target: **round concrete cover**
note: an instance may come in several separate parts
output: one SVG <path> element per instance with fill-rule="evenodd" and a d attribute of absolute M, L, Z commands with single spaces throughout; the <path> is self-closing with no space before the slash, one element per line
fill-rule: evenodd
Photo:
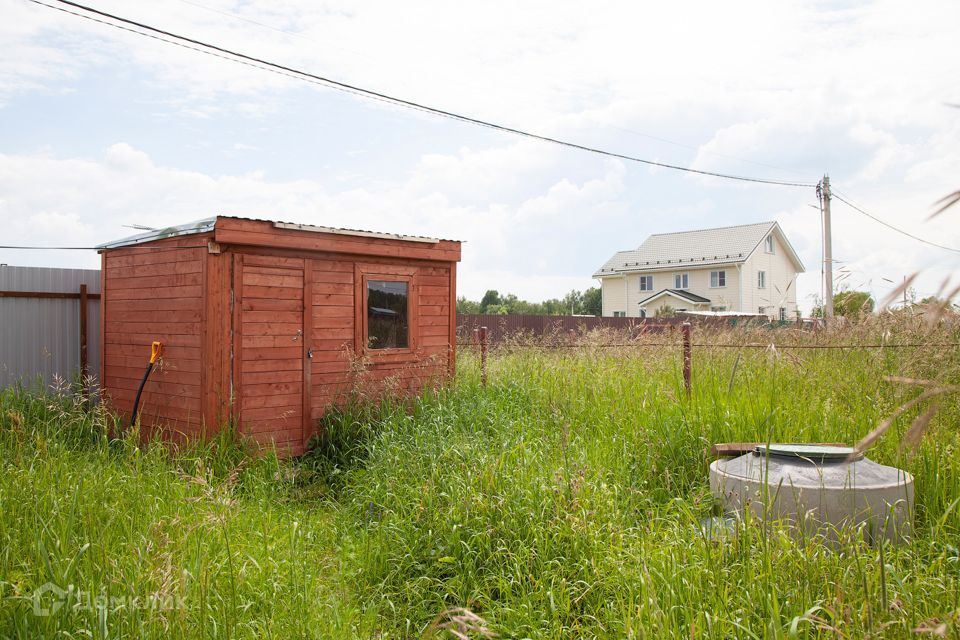
<path fill-rule="evenodd" d="M 748 454 L 736 458 L 716 461 L 717 471 L 725 475 L 761 482 L 765 476 L 768 484 L 774 486 L 812 488 L 830 490 L 869 489 L 900 489 L 899 497 L 903 497 L 904 486 L 913 482 L 911 475 L 897 468 L 885 466 L 864 458 L 850 462 L 843 461 L 827 461 L 817 464 L 800 457 L 772 456 Z"/>
<path fill-rule="evenodd" d="M 815 461 L 812 456 L 766 455 L 753 453 L 730 459 L 720 459 L 710 465 L 710 489 L 728 512 L 740 512 L 748 508 L 759 518 L 768 513 L 775 518 L 801 523 L 806 530 L 822 530 L 866 523 L 871 537 L 882 535 L 889 539 L 897 539 L 907 530 L 913 499 L 913 477 L 905 471 L 876 463 L 866 458 L 850 461 L 846 459 Z"/>

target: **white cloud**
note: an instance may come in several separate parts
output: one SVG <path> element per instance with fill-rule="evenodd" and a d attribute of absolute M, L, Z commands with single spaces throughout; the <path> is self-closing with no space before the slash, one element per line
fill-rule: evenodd
<path fill-rule="evenodd" d="M 932 202 L 956 187 L 960 161 L 960 111 L 942 105 L 960 100 L 955 80 L 960 74 L 954 25 L 960 23 L 960 2 L 877 0 L 852 7 L 814 2 L 593 3 L 449 3 L 436 0 L 414 3 L 203 0 L 207 10 L 190 1 L 159 3 L 101 0 L 98 7 L 180 33 L 359 85 L 511 125 L 651 159 L 725 172 L 810 181 L 829 171 L 839 189 L 882 218 L 949 245 L 959 245 L 954 213 L 924 223 Z M 172 224 L 218 212 L 467 239 L 461 284 L 468 296 L 493 287 L 538 299 L 562 294 L 573 281 L 588 285 L 592 264 L 668 225 L 703 227 L 777 217 L 809 266 L 800 291 L 818 291 L 819 225 L 810 192 L 780 192 L 712 179 L 678 178 L 670 171 L 605 160 L 539 142 L 478 135 L 456 152 L 438 152 L 435 141 L 397 137 L 396 162 L 379 161 L 386 150 L 338 133 L 359 128 L 360 112 L 411 129 L 429 116 L 308 86 L 291 79 L 171 46 L 16 0 L 4 0 L 0 30 L 0 111 L 25 99 L 101 91 L 97 79 L 130 94 L 151 124 L 161 120 L 181 143 L 161 151 L 124 134 L 110 135 L 112 123 L 89 116 L 91 128 L 107 129 L 80 151 L 70 141 L 87 139 L 70 119 L 35 128 L 35 139 L 0 145 L 0 209 L 12 241 L 32 244 L 91 243 L 127 234 L 121 224 Z M 930 269 L 929 289 L 957 264 L 955 257 L 906 240 L 835 203 L 835 252 L 869 284 L 920 268 Z M 329 179 L 278 169 L 272 160 L 291 150 L 252 135 L 249 122 L 274 132 L 294 108 L 321 109 L 340 104 L 328 143 L 348 165 L 331 171 Z M 197 133 L 226 126 L 235 138 L 217 150 L 205 136 L 176 130 L 186 118 Z M 235 163 L 195 171 L 194 155 L 215 156 Z M 50 254 L 25 257 L 35 264 L 50 263 Z M 467 136 L 462 124 L 442 131 Z"/>
<path fill-rule="evenodd" d="M 611 162 L 603 175 L 578 184 L 564 180 L 514 205 L 459 203 L 442 194 L 462 191 L 461 176 L 454 171 L 446 185 L 431 174 L 431 189 L 423 190 L 425 180 L 419 169 L 406 183 L 378 190 L 355 189 L 335 192 L 312 180 L 269 181 L 261 173 L 215 176 L 157 166 L 146 153 L 122 142 L 108 147 L 101 158 L 58 158 L 50 155 L 0 156 L 0 219 L 9 222 L 5 238 L 10 244 L 93 245 L 129 235 L 127 225 L 168 226 L 219 214 L 283 220 L 346 227 L 439 236 L 465 240 L 460 294 L 479 297 L 486 288 L 495 287 L 536 298 L 558 295 L 578 282 L 580 288 L 590 285 L 589 273 L 571 272 L 566 256 L 569 250 L 543 233 L 559 219 L 589 224 L 591 215 L 602 215 L 605 208 L 616 205 L 622 190 L 623 165 Z M 91 253 L 82 258 L 58 252 L 18 252 L 0 249 L 0 262 L 16 264 L 97 266 L 97 257 Z M 490 166 L 462 151 L 453 159 L 432 158 L 432 163 L 453 160 L 478 164 L 483 172 L 511 174 L 515 167 L 502 163 L 503 155 L 484 156 Z M 518 235 L 524 250 L 517 252 Z"/>

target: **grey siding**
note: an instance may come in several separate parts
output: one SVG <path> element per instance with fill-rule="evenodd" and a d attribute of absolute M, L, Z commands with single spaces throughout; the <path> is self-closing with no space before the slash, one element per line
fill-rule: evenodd
<path fill-rule="evenodd" d="M 80 370 L 79 299 L 0 298 L 0 389 L 10 386 L 21 380 L 30 385 L 52 385 L 57 377 L 70 381 Z M 100 293 L 100 270 L 95 270 L 0 266 L 0 290 L 79 293 L 80 284 L 87 284 L 88 293 Z M 100 376 L 100 300 L 88 300 L 87 337 L 89 374 L 96 378 Z"/>

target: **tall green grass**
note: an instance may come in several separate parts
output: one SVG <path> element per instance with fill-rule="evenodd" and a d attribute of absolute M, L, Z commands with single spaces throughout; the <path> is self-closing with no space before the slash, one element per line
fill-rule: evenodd
<path fill-rule="evenodd" d="M 916 484 L 915 535 L 902 546 L 870 546 L 852 531 L 829 547 L 776 526 L 748 525 L 723 538 L 705 537 L 699 523 L 717 510 L 707 488 L 708 446 L 719 441 L 857 441 L 919 389 L 883 380 L 891 375 L 960 383 L 960 357 L 956 348 L 772 349 L 696 347 L 692 396 L 684 394 L 679 348 L 648 345 L 676 341 L 676 336 L 653 336 L 619 348 L 624 336 L 594 334 L 559 349 L 517 343 L 493 350 L 488 387 L 481 386 L 476 354 L 462 349 L 456 383 L 407 403 L 356 404 L 329 414 L 314 452 L 295 462 L 250 453 L 228 433 L 212 443 L 175 449 L 157 443 L 141 444 L 135 434 L 111 440 L 112 416 L 83 410 L 64 396 L 3 392 L 0 397 L 0 635 L 15 637 L 442 637 L 444 623 L 479 638 L 483 628 L 507 637 L 763 638 L 768 637 L 916 637 L 915 629 L 933 628 L 960 638 L 960 458 L 958 454 L 958 396 L 945 395 L 916 453 L 899 449 L 902 434 L 923 407 L 904 415 L 867 455 L 913 472 Z M 907 320 L 880 319 L 818 335 L 786 331 L 695 332 L 695 343 L 820 345 L 958 342 L 957 326 L 946 323 L 932 329 Z M 32 592 L 47 581 L 101 595 L 166 597 L 170 608 L 66 607 L 46 618 L 33 615 Z M 454 624 L 459 607 L 484 619 L 470 630 Z"/>

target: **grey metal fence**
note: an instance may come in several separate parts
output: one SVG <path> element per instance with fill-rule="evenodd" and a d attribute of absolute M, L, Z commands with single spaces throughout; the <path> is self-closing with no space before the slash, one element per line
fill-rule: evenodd
<path fill-rule="evenodd" d="M 69 381 L 85 367 L 89 375 L 98 377 L 100 369 L 100 270 L 91 270 L 4 266 L 0 267 L 0 389 L 22 381 L 28 386 L 51 385 L 57 377 Z"/>

